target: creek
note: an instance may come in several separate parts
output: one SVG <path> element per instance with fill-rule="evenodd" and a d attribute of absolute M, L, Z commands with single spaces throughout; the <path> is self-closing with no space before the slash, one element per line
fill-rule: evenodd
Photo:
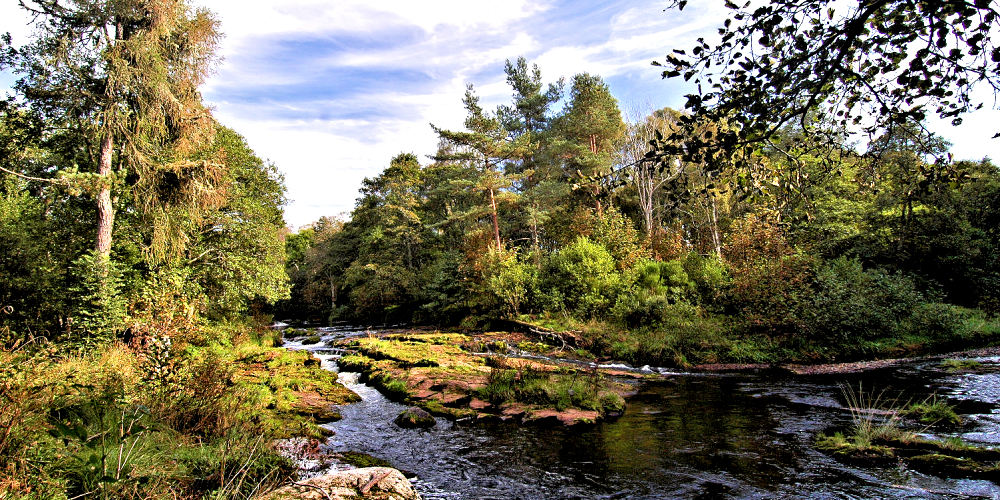
<path fill-rule="evenodd" d="M 627 410 L 621 418 L 591 426 L 557 427 L 529 427 L 506 423 L 456 423 L 442 419 L 430 430 L 401 429 L 391 422 L 406 406 L 386 400 L 378 391 L 358 382 L 357 374 L 340 373 L 340 380 L 364 401 L 339 408 L 344 419 L 324 425 L 335 432 L 325 446 L 332 451 L 358 451 L 389 461 L 397 468 L 418 474 L 413 483 L 424 499 L 590 499 L 827 498 L 831 499 L 964 498 L 1000 499 L 1000 486 L 990 481 L 940 478 L 899 467 L 866 467 L 841 463 L 811 447 L 817 434 L 850 427 L 851 417 L 843 394 L 845 386 L 883 403 L 921 401 L 934 394 L 954 405 L 966 423 L 954 435 L 978 444 L 1000 444 L 1000 373 L 956 374 L 940 369 L 940 361 L 924 361 L 856 375 L 791 376 L 776 373 L 674 374 L 661 381 L 642 382 L 627 400 Z M 341 352 L 327 347 L 325 342 L 365 334 L 354 327 L 317 328 L 323 342 L 308 346 L 294 340 L 285 341 L 288 348 L 311 350 L 332 371 Z M 981 358 L 984 366 L 1000 365 L 999 358 Z"/>

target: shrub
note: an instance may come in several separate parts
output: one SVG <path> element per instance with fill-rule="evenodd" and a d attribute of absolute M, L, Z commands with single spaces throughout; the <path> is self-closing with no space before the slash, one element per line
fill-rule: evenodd
<path fill-rule="evenodd" d="M 728 266 L 717 256 L 713 255 L 704 257 L 694 252 L 689 252 L 683 259 L 684 269 L 690 280 L 694 282 L 701 303 L 710 306 L 716 306 L 721 304 L 731 285 L 732 280 Z"/>
<path fill-rule="evenodd" d="M 473 267 L 478 270 L 480 284 L 478 288 L 478 298 L 482 305 L 494 310 L 498 309 L 502 311 L 502 315 L 516 315 L 519 311 L 521 304 L 528 300 L 536 286 L 536 268 L 518 257 L 516 250 L 508 250 L 498 251 L 492 248 L 480 257 Z"/>
<path fill-rule="evenodd" d="M 726 305 L 740 314 L 744 329 L 749 333 L 758 333 L 772 335 L 786 335 L 799 332 L 801 328 L 801 319 L 798 314 L 801 304 L 808 300 L 813 291 L 812 286 L 814 274 L 815 260 L 810 256 L 802 254 L 792 254 L 773 260 L 760 260 L 742 267 L 734 267 L 732 286 L 726 300 Z"/>
<path fill-rule="evenodd" d="M 881 270 L 863 270 L 860 261 L 841 257 L 826 263 L 816 275 L 815 294 L 801 304 L 801 310 L 797 313 L 807 337 L 822 343 L 836 344 L 861 342 L 881 337 L 892 337 L 904 332 L 905 324 L 922 298 L 911 280 L 901 275 L 893 275 Z"/>
<path fill-rule="evenodd" d="M 550 256 L 543 268 L 541 278 L 542 293 L 550 297 L 549 303 L 553 305 L 559 302 L 579 316 L 587 318 L 601 316 L 613 303 L 623 285 L 622 277 L 615 268 L 615 261 L 604 247 L 584 237 L 579 237 L 576 241 Z"/>
<path fill-rule="evenodd" d="M 909 328 L 915 334 L 939 338 L 951 337 L 956 334 L 961 326 L 967 321 L 970 316 L 967 311 L 959 307 L 948 304 L 938 303 L 922 303 L 913 308 L 910 319 Z"/>

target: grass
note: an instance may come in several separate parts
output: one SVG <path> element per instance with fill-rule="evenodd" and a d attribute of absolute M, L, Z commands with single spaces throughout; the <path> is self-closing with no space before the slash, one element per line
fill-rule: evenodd
<path fill-rule="evenodd" d="M 955 426 L 962 421 L 950 405 L 934 396 L 901 409 L 896 409 L 895 401 L 883 400 L 884 391 L 877 395 L 865 394 L 859 385 L 857 392 L 850 385 L 841 389 L 852 415 L 852 425 L 847 433 L 837 432 L 832 435 L 820 434 L 815 441 L 816 448 L 839 457 L 855 460 L 879 460 L 892 459 L 893 463 L 901 461 L 912 469 L 948 477 L 969 477 L 989 479 L 995 477 L 997 466 L 986 466 L 981 463 L 997 463 L 1000 453 L 995 450 L 973 446 L 957 438 L 952 437 L 942 440 L 932 440 L 920 437 L 915 433 L 903 429 L 903 417 L 915 417 L 928 426 L 943 423 Z"/>
<path fill-rule="evenodd" d="M 534 368 L 529 364 L 518 364 L 506 358 L 495 357 L 490 360 L 491 370 L 486 385 L 476 391 L 476 396 L 497 406 L 507 403 L 523 403 L 550 407 L 560 411 L 572 408 L 597 411 L 602 414 L 621 412 L 624 408 L 624 401 L 618 394 L 603 390 L 600 375 L 596 372 L 581 375 L 579 371 L 571 374 L 544 372 Z"/>
<path fill-rule="evenodd" d="M 902 411 L 902 414 L 917 418 L 921 422 L 928 425 L 935 425 L 956 426 L 962 424 L 962 419 L 946 401 L 939 399 L 935 394 L 921 402 L 910 405 Z"/>

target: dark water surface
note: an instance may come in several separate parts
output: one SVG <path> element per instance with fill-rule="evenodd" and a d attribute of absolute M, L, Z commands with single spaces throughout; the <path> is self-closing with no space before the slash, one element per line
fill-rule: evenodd
<path fill-rule="evenodd" d="M 523 427 L 511 424 L 452 423 L 442 419 L 431 430 L 403 430 L 391 422 L 405 407 L 389 401 L 369 387 L 357 383 L 357 374 L 341 374 L 342 381 L 363 398 L 362 402 L 340 408 L 344 420 L 326 425 L 337 433 L 326 444 L 333 451 L 362 451 L 419 475 L 414 484 L 425 499 L 508 499 L 813 498 L 836 499 L 914 498 L 1000 498 L 999 486 L 989 481 L 943 479 L 898 467 L 868 468 L 842 464 L 810 447 L 818 433 L 849 426 L 852 418 L 844 400 L 843 387 L 850 386 L 867 398 L 879 398 L 885 403 L 919 401 L 934 393 L 955 405 L 967 421 L 959 436 L 985 443 L 1000 442 L 1000 411 L 996 405 L 1000 392 L 998 375 L 954 375 L 939 370 L 936 363 L 926 362 L 855 376 L 794 377 L 769 374 L 708 375 L 682 373 L 664 381 L 641 384 L 636 395 L 626 398 L 628 407 L 622 418 L 592 426 L 567 428 Z M 337 352 L 289 341 L 287 347 L 312 349 L 334 370 Z M 360 334 L 352 328 L 327 328 L 318 330 L 325 340 Z"/>

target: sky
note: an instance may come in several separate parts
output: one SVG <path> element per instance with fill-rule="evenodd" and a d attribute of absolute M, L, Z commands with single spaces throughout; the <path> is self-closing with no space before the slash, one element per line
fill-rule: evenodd
<path fill-rule="evenodd" d="M 202 90 L 218 121 L 242 134 L 260 157 L 273 162 L 285 177 L 289 200 L 285 214 L 288 225 L 298 228 L 319 218 L 352 211 L 363 178 L 377 176 L 398 153 L 416 153 L 426 164 L 438 141 L 429 124 L 448 129 L 461 129 L 465 113 L 461 101 L 467 84 L 472 84 L 486 110 L 511 101 L 511 91 L 505 80 L 504 62 L 522 56 L 539 67 L 546 83 L 582 72 L 603 76 L 627 117 L 667 106 L 681 108 L 690 89 L 677 80 L 663 80 L 651 61 L 660 60 L 674 48 L 690 48 L 696 38 L 712 34 L 727 14 L 722 1 L 690 2 L 683 12 L 665 10 L 666 0 L 515 0 L 493 1 L 443 0 L 424 1 L 292 0 L 257 2 L 242 0 L 192 0 L 216 13 L 226 36 L 219 49 L 223 60 Z M 969 116 L 961 127 L 934 121 L 931 128 L 953 143 L 952 151 L 958 159 L 996 158 L 1000 140 L 989 140 L 1000 122 L 1000 112 L 990 109 Z M 11 31 L 15 47 L 25 42 L 31 31 L 15 0 L 0 0 L 0 32 Z M 14 77 L 0 73 L 0 89 L 8 88 Z"/>

